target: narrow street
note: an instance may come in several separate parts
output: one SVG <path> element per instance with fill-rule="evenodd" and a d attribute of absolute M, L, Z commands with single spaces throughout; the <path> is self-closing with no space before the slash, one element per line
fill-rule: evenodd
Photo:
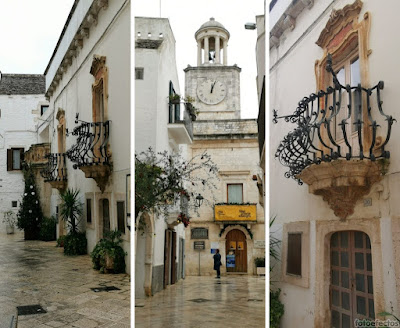
<path fill-rule="evenodd" d="M 188 276 L 184 279 L 151 297 L 144 300 L 136 299 L 135 304 L 135 326 L 143 328 L 158 328 L 173 327 L 178 328 L 215 327 L 265 327 L 265 277 L 261 277 L 242 275 L 228 275 L 217 279 L 213 276 Z"/>
<path fill-rule="evenodd" d="M 92 269 L 92 263 L 89 255 L 72 257 L 64 256 L 62 248 L 55 247 L 56 242 L 24 241 L 22 233 L 18 232 L 13 235 L 0 234 L 0 327 L 9 328 L 12 317 L 17 315 L 17 306 L 39 305 L 48 313 L 42 313 L 18 316 L 18 328 L 79 327 L 126 328 L 130 327 L 130 285 L 129 276 L 125 274 L 111 275 L 102 274 Z M 95 291 L 90 288 L 113 286 L 120 290 L 100 291 Z"/>

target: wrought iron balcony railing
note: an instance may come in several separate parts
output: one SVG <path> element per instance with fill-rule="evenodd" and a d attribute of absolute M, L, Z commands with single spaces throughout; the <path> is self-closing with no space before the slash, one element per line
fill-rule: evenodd
<path fill-rule="evenodd" d="M 192 115 L 193 115 L 188 109 L 188 104 L 183 111 L 182 113 L 181 109 L 181 105 L 177 104 L 169 103 L 169 123 L 183 123 L 191 139 L 193 139 L 193 128 Z"/>
<path fill-rule="evenodd" d="M 48 160 L 45 168 L 40 171 L 41 176 L 43 177 L 45 182 L 62 181 L 67 181 L 67 177 L 66 158 L 65 160 L 66 155 L 63 153 L 50 153 L 45 156 Z"/>
<path fill-rule="evenodd" d="M 332 59 L 329 54 L 326 69 L 332 76 L 334 85 L 302 99 L 294 113 L 287 116 L 278 116 L 277 111 L 273 110 L 273 123 L 277 123 L 282 117 L 286 122 L 297 124 L 296 128 L 284 137 L 275 154 L 282 164 L 290 169 L 285 173 L 285 177 L 296 179 L 300 185 L 302 182 L 297 176 L 308 166 L 339 159 L 368 159 L 372 161 L 381 158 L 390 158 L 390 152 L 384 149 L 390 138 L 392 125 L 395 120 L 392 116 L 385 114 L 382 108 L 381 91 L 384 87 L 383 80 L 371 88 L 365 88 L 360 85 L 353 86 L 341 84 L 332 68 Z M 374 103 L 378 110 L 373 111 Z M 350 125 L 355 127 L 345 128 Z"/>
<path fill-rule="evenodd" d="M 77 136 L 77 141 L 71 149 L 67 151 L 66 155 L 74 164 L 74 169 L 85 166 L 102 165 L 110 165 L 111 156 L 110 156 L 108 148 L 109 144 L 110 128 L 110 121 L 102 122 L 98 122 L 90 123 L 81 121 L 80 125 L 74 128 L 72 135 Z"/>

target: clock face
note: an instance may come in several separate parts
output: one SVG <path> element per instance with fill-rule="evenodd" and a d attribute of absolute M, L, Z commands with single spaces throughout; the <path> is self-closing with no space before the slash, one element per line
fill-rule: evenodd
<path fill-rule="evenodd" d="M 225 98 L 226 94 L 226 87 L 224 83 L 217 78 L 215 79 L 208 79 L 200 83 L 197 88 L 197 95 L 200 100 L 205 103 L 210 105 L 214 105 L 219 103 Z"/>

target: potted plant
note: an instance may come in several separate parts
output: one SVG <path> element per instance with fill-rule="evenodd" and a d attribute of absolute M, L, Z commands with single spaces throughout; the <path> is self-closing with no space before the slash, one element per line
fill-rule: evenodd
<path fill-rule="evenodd" d="M 123 249 L 120 244 L 122 243 L 121 232 L 117 230 L 105 233 L 105 237 L 98 242 L 90 255 L 92 259 L 94 269 L 98 270 L 102 273 L 125 273 L 125 255 L 128 255 Z"/>
<path fill-rule="evenodd" d="M 14 230 L 16 222 L 16 218 L 15 213 L 10 210 L 6 212 L 5 211 L 3 218 L 3 223 L 7 224 L 6 225 L 6 233 L 9 234 L 14 234 Z"/>
<path fill-rule="evenodd" d="M 181 96 L 178 94 L 173 94 L 169 95 L 169 100 L 170 104 L 179 104 L 181 99 Z"/>
<path fill-rule="evenodd" d="M 190 221 L 188 216 L 184 213 L 181 212 L 178 216 L 177 221 L 179 223 L 183 223 L 185 228 L 189 225 Z"/>
<path fill-rule="evenodd" d="M 260 258 L 258 257 L 254 260 L 257 272 L 257 275 L 265 275 L 265 258 Z"/>
<path fill-rule="evenodd" d="M 67 234 L 64 239 L 64 254 L 69 255 L 82 255 L 87 254 L 87 241 L 85 232 L 79 232 L 78 226 L 83 214 L 83 204 L 79 198 L 79 190 L 69 189 L 69 188 L 59 195 L 61 199 L 60 210 L 60 217 L 67 222 L 69 230 Z"/>

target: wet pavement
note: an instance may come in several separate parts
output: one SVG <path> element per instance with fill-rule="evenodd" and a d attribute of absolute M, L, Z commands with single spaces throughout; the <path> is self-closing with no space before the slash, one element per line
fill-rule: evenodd
<path fill-rule="evenodd" d="M 101 274 L 92 268 L 91 258 L 87 255 L 71 257 L 63 255 L 63 249 L 55 247 L 55 242 L 23 241 L 23 232 L 12 235 L 0 234 L 0 328 L 9 328 L 11 319 L 17 312 L 15 307 L 40 304 L 47 313 L 18 316 L 18 328 L 80 327 L 89 328 L 95 327 L 108 328 L 130 328 L 130 280 L 128 275 L 124 274 L 113 275 L 109 274 Z M 90 289 L 105 286 L 116 286 L 119 290 L 96 292 Z"/>
<path fill-rule="evenodd" d="M 241 275 L 229 275 L 218 278 L 207 276 L 189 276 L 164 290 L 145 300 L 135 300 L 135 326 L 143 328 L 180 327 L 200 328 L 209 327 L 265 327 L 265 277 Z"/>

